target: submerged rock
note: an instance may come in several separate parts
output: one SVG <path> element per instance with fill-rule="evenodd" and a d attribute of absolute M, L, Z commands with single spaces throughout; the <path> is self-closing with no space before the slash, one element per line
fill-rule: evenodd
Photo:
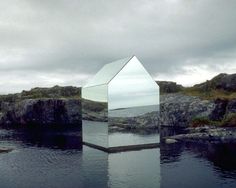
<path fill-rule="evenodd" d="M 1 147 L 0 148 L 0 153 L 7 153 L 12 151 L 13 149 L 14 148 Z"/>
<path fill-rule="evenodd" d="M 197 128 L 191 128 L 190 132 L 185 134 L 181 134 L 169 137 L 166 139 L 174 139 L 182 141 L 199 142 L 204 142 L 209 141 L 207 142 L 222 143 L 227 143 L 236 142 L 236 128 L 227 128 L 219 127 L 221 128 L 215 127 L 206 127 L 208 126 L 204 127 L 204 131 L 202 133 L 201 129 Z"/>
<path fill-rule="evenodd" d="M 177 142 L 177 140 L 175 139 L 167 138 L 166 140 L 165 138 L 165 143 L 168 144 L 172 144 Z"/>

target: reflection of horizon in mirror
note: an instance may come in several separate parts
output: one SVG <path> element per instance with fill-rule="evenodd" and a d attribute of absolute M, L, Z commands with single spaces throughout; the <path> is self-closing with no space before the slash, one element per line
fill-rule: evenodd
<path fill-rule="evenodd" d="M 99 85 L 95 86 L 87 87 L 82 88 L 82 98 L 87 100 L 99 102 L 108 102 L 107 95 L 108 91 L 107 90 L 107 85 L 103 84 L 104 85 Z"/>
<path fill-rule="evenodd" d="M 108 111 L 108 115 L 110 118 L 115 117 L 133 117 L 140 116 L 150 113 L 155 112 L 153 113 L 158 113 L 159 109 L 159 105 L 150 105 L 148 106 L 141 106 L 126 108 L 122 108 L 112 109 Z"/>
<path fill-rule="evenodd" d="M 153 80 L 141 64 L 136 58 L 132 58 L 132 60 L 128 63 L 126 65 L 110 82 L 108 86 L 108 109 L 127 108 L 140 106 L 159 105 L 159 88 L 155 81 Z"/>

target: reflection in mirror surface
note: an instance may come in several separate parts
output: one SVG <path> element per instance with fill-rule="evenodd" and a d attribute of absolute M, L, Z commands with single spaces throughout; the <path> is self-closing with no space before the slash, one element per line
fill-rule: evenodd
<path fill-rule="evenodd" d="M 159 88 L 155 81 L 153 80 L 135 56 L 126 65 L 110 82 L 108 86 L 109 93 L 108 98 L 108 109 L 127 108 L 136 107 L 140 106 L 159 105 L 159 91 L 158 93 Z"/>
<path fill-rule="evenodd" d="M 130 131 L 130 129 L 153 129 L 158 127 L 159 95 L 159 87 L 135 56 L 120 60 L 114 62 L 106 65 L 95 75 L 95 77 L 82 88 L 82 96 L 83 100 L 82 104 L 83 108 L 83 141 L 105 147 L 109 147 L 155 143 L 159 143 L 159 134 L 158 130 L 152 130 L 152 136 L 145 137 L 145 134 Z"/>
<path fill-rule="evenodd" d="M 82 95 L 83 99 L 82 104 L 82 116 L 83 120 L 82 125 L 83 141 L 92 144 L 98 145 L 107 148 L 108 146 L 108 134 L 107 113 L 107 85 L 97 85 L 99 86 L 88 87 L 84 87 L 82 90 Z"/>

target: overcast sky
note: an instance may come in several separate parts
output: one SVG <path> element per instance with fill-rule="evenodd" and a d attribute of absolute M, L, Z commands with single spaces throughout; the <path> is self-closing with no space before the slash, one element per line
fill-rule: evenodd
<path fill-rule="evenodd" d="M 209 79 L 221 72 L 236 73 L 236 0 L 230 0 L 136 0 L 106 0 L 81 1 L 77 0 L 0 0 L 0 93 L 11 93 L 39 86 L 68 85 L 81 86 L 106 63 L 135 54 L 156 80 L 172 80 L 184 85 L 192 85 Z"/>

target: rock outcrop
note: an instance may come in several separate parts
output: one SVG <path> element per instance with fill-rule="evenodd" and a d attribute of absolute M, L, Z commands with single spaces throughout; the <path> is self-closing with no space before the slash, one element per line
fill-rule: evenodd
<path fill-rule="evenodd" d="M 217 99 L 213 102 L 215 103 L 215 107 L 209 116 L 209 120 L 210 119 L 214 121 L 219 121 L 223 119 L 226 113 L 228 102 L 228 100 L 224 99 Z"/>
<path fill-rule="evenodd" d="M 215 108 L 215 106 L 214 102 L 206 100 L 201 100 L 200 98 L 191 96 L 187 96 L 182 94 L 178 94 L 174 93 L 176 94 L 170 94 L 162 95 L 161 98 L 160 108 L 159 123 L 160 125 L 169 126 L 173 126 L 184 127 L 188 126 L 192 119 L 198 117 L 202 117 L 209 116 L 214 108 Z"/>
<path fill-rule="evenodd" d="M 0 125 L 4 126 L 15 125 L 19 126 L 20 125 L 81 125 L 81 101 L 77 99 L 27 99 L 14 103 L 7 103 L 1 102 Z"/>
<path fill-rule="evenodd" d="M 205 91 L 219 89 L 227 91 L 234 92 L 236 91 L 236 74 L 226 74 L 222 73 L 212 78 L 212 79 L 200 84 L 195 85 L 194 88 L 197 88 L 203 90 L 201 91 Z"/>
<path fill-rule="evenodd" d="M 160 89 L 160 93 L 162 94 L 167 93 L 175 93 L 181 91 L 183 88 L 183 86 L 176 83 L 177 82 L 167 81 L 157 81 L 155 82 L 159 85 Z"/>

